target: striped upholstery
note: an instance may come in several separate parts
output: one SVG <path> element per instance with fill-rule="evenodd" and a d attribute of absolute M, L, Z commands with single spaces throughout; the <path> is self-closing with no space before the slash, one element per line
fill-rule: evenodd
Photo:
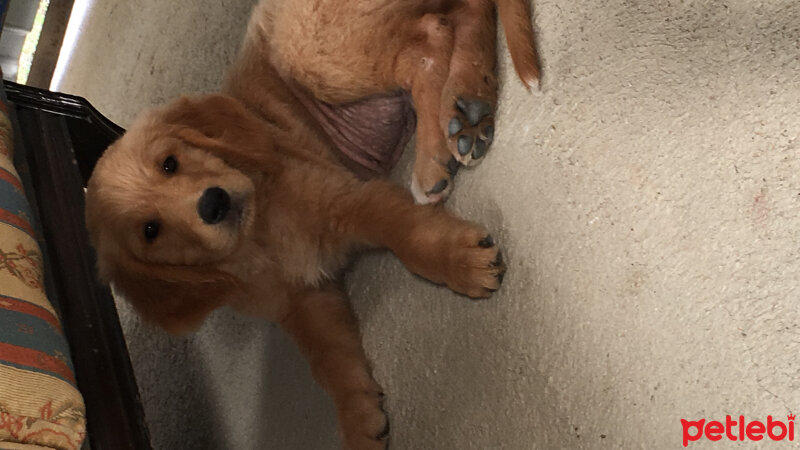
<path fill-rule="evenodd" d="M 83 400 L 77 389 L 68 347 L 56 313 L 46 296 L 43 284 L 43 259 L 35 237 L 31 211 L 18 176 L 11 161 L 12 141 L 11 127 L 4 105 L 0 101 L 0 449 L 27 449 L 48 448 L 75 450 L 80 448 L 85 435 L 85 410 Z"/>

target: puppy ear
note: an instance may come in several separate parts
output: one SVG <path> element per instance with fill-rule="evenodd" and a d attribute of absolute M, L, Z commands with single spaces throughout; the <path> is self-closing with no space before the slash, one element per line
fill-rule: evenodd
<path fill-rule="evenodd" d="M 221 158 L 236 168 L 242 170 L 252 170 L 255 166 L 262 170 L 275 166 L 278 162 L 273 153 L 273 134 L 281 132 L 257 116 L 236 99 L 224 95 L 214 94 L 194 97 L 182 97 L 164 109 L 160 117 L 160 122 L 172 127 L 171 133 L 190 145 L 204 149 Z"/>
<path fill-rule="evenodd" d="M 113 284 L 115 291 L 132 304 L 137 311 L 145 320 L 153 322 L 172 334 L 184 334 L 197 329 L 211 312 L 229 302 L 233 296 L 242 293 L 240 280 L 232 275 L 214 268 L 202 266 L 188 266 L 148 265 L 137 262 L 129 261 L 102 276 Z"/>

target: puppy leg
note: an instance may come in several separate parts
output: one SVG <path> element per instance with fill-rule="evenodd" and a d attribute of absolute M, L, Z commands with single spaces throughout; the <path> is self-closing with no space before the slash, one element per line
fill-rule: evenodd
<path fill-rule="evenodd" d="M 450 14 L 454 29 L 454 47 L 449 69 L 449 75 L 441 96 L 440 129 L 446 137 L 448 149 L 460 163 L 466 165 L 476 164 L 482 160 L 492 142 L 494 135 L 494 116 L 497 98 L 496 57 L 496 39 L 497 33 L 493 2 L 486 0 L 468 0 L 461 7 Z"/>
<path fill-rule="evenodd" d="M 435 203 L 447 197 L 453 188 L 453 177 L 461 164 L 466 165 L 477 163 L 485 156 L 494 136 L 494 114 L 497 98 L 496 57 L 496 25 L 493 2 L 486 0 L 468 0 L 446 14 L 426 14 L 416 24 L 416 37 L 409 40 L 408 46 L 398 56 L 398 71 L 396 75 L 400 84 L 410 90 L 418 117 L 417 154 L 412 182 L 412 192 L 418 203 Z"/>
<path fill-rule="evenodd" d="M 340 432 L 344 448 L 351 450 L 385 449 L 388 436 L 388 421 L 381 405 L 382 397 L 381 389 L 371 376 L 369 365 L 363 350 L 357 323 L 342 292 L 332 285 L 323 288 L 298 292 L 290 300 L 290 310 L 280 324 L 291 335 L 309 362 L 314 377 L 333 399 L 337 410 Z"/>
<path fill-rule="evenodd" d="M 348 192 L 348 199 L 337 197 L 338 205 L 329 209 L 337 215 L 330 219 L 339 230 L 346 230 L 350 235 L 350 239 L 375 246 L 387 247 L 394 252 L 411 271 L 434 282 L 444 284 L 453 290 L 473 298 L 489 297 L 500 286 L 506 269 L 499 250 L 489 233 L 482 226 L 457 218 L 438 206 L 415 204 L 407 192 L 383 180 L 371 180 Z"/>
<path fill-rule="evenodd" d="M 439 116 L 441 107 L 441 93 L 447 81 L 453 43 L 453 27 L 444 14 L 426 14 L 419 20 L 410 24 L 408 43 L 397 57 L 396 76 L 400 85 L 410 91 L 417 116 L 416 158 L 412 178 L 411 190 L 416 201 L 422 204 L 438 202 L 448 196 L 453 187 L 453 180 L 458 164 L 447 149 L 445 137 L 441 132 Z"/>

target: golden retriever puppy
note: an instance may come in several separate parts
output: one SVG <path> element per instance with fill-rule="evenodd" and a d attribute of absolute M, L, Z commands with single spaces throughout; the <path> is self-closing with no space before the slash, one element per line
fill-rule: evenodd
<path fill-rule="evenodd" d="M 473 298 L 489 297 L 500 285 L 506 268 L 494 240 L 483 227 L 456 217 L 437 205 L 450 192 L 457 166 L 481 160 L 492 141 L 496 95 L 494 2 L 482 0 L 357 1 L 297 0 L 263 2 L 256 7 L 239 60 L 230 71 L 222 93 L 184 98 L 143 114 L 96 164 L 86 195 L 86 220 L 98 258 L 99 273 L 146 319 L 176 334 L 198 327 L 212 310 L 225 305 L 278 323 L 292 336 L 311 365 L 313 375 L 335 401 L 343 447 L 350 449 L 385 448 L 389 424 L 381 405 L 383 393 L 372 376 L 355 320 L 339 282 L 352 253 L 369 248 L 388 248 L 414 273 Z M 517 72 L 528 85 L 538 82 L 528 6 L 523 0 L 496 1 Z M 377 176 L 388 170 L 413 131 L 418 122 L 412 194 Z"/>

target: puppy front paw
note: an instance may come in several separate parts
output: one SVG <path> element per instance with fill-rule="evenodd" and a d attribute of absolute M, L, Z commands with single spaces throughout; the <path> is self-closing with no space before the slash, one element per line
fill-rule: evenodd
<path fill-rule="evenodd" d="M 502 254 L 491 235 L 486 234 L 478 238 L 473 236 L 452 251 L 451 256 L 450 272 L 446 278 L 445 283 L 454 291 L 472 298 L 488 298 L 498 289 L 502 283 L 506 270 L 506 266 L 503 260 Z"/>
<path fill-rule="evenodd" d="M 343 443 L 343 447 L 347 450 L 383 450 L 387 448 L 389 435 L 389 423 L 388 418 L 383 408 L 383 393 L 364 392 L 348 396 L 338 404 L 338 416 L 340 432 Z"/>
<path fill-rule="evenodd" d="M 454 217 L 441 208 L 420 207 L 421 214 L 418 223 L 410 228 L 408 233 L 397 232 L 404 238 L 397 245 L 389 246 L 403 262 L 409 270 L 435 283 L 445 285 L 454 291 L 472 298 L 487 298 L 500 287 L 506 270 L 506 266 L 500 251 L 494 240 L 482 226 Z"/>

